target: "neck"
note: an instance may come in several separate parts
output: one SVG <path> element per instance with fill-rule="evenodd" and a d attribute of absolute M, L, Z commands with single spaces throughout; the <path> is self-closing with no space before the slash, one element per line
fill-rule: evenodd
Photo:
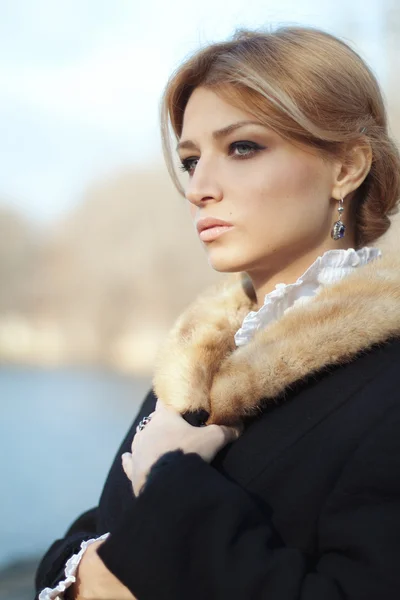
<path fill-rule="evenodd" d="M 323 255 L 326 251 L 336 249 L 345 249 L 354 248 L 349 239 L 345 241 L 341 239 L 335 246 L 331 243 L 307 251 L 299 255 L 282 255 L 279 262 L 273 257 L 270 259 L 275 263 L 267 269 L 263 268 L 246 271 L 252 282 L 256 298 L 258 308 L 261 308 L 264 303 L 265 296 L 273 290 L 278 283 L 289 284 L 294 283 L 318 257 Z"/>

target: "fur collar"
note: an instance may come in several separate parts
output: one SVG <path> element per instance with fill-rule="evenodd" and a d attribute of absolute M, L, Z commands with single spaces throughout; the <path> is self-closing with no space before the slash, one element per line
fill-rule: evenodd
<path fill-rule="evenodd" d="M 248 312 L 256 309 L 254 294 L 249 278 L 244 274 L 229 275 L 200 295 L 178 318 L 158 353 L 153 381 L 154 392 L 166 403 L 182 413 L 204 409 L 211 415 L 206 423 L 234 424 L 244 417 L 256 413 L 266 401 L 272 401 L 295 383 L 329 365 L 349 362 L 360 352 L 400 334 L 400 261 L 393 251 L 357 269 L 338 283 L 326 287 L 306 305 L 295 307 L 265 329 L 258 331 L 247 345 L 237 348 L 234 341 L 234 335 Z"/>

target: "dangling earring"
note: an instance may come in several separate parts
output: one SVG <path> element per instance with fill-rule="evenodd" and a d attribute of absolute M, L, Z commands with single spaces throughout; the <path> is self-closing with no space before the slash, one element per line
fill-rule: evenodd
<path fill-rule="evenodd" d="M 335 241 L 344 237 L 346 228 L 341 219 L 342 214 L 344 210 L 343 203 L 343 199 L 342 197 L 339 201 L 338 214 L 339 212 L 339 219 L 334 224 L 331 232 L 331 236 Z"/>

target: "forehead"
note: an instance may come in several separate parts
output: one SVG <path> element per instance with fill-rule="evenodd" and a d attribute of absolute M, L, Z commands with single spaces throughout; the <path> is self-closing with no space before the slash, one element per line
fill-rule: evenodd
<path fill-rule="evenodd" d="M 254 115 L 237 107 L 226 101 L 223 97 L 212 90 L 204 87 L 198 87 L 192 93 L 186 106 L 184 113 L 182 132 L 181 137 L 191 136 L 191 131 L 195 132 L 200 126 L 202 130 L 214 130 L 228 125 L 236 121 L 249 120 L 254 119 Z"/>

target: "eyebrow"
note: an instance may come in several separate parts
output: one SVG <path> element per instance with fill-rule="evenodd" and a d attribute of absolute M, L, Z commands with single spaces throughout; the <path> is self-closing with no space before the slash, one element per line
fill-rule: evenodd
<path fill-rule="evenodd" d="M 218 141 L 227 136 L 232 132 L 246 125 L 262 125 L 259 121 L 246 120 L 235 123 L 229 125 L 221 129 L 214 131 L 212 134 L 213 139 Z M 178 143 L 176 147 L 176 151 L 183 149 L 196 149 L 196 146 L 194 142 L 190 140 L 186 140 Z"/>

